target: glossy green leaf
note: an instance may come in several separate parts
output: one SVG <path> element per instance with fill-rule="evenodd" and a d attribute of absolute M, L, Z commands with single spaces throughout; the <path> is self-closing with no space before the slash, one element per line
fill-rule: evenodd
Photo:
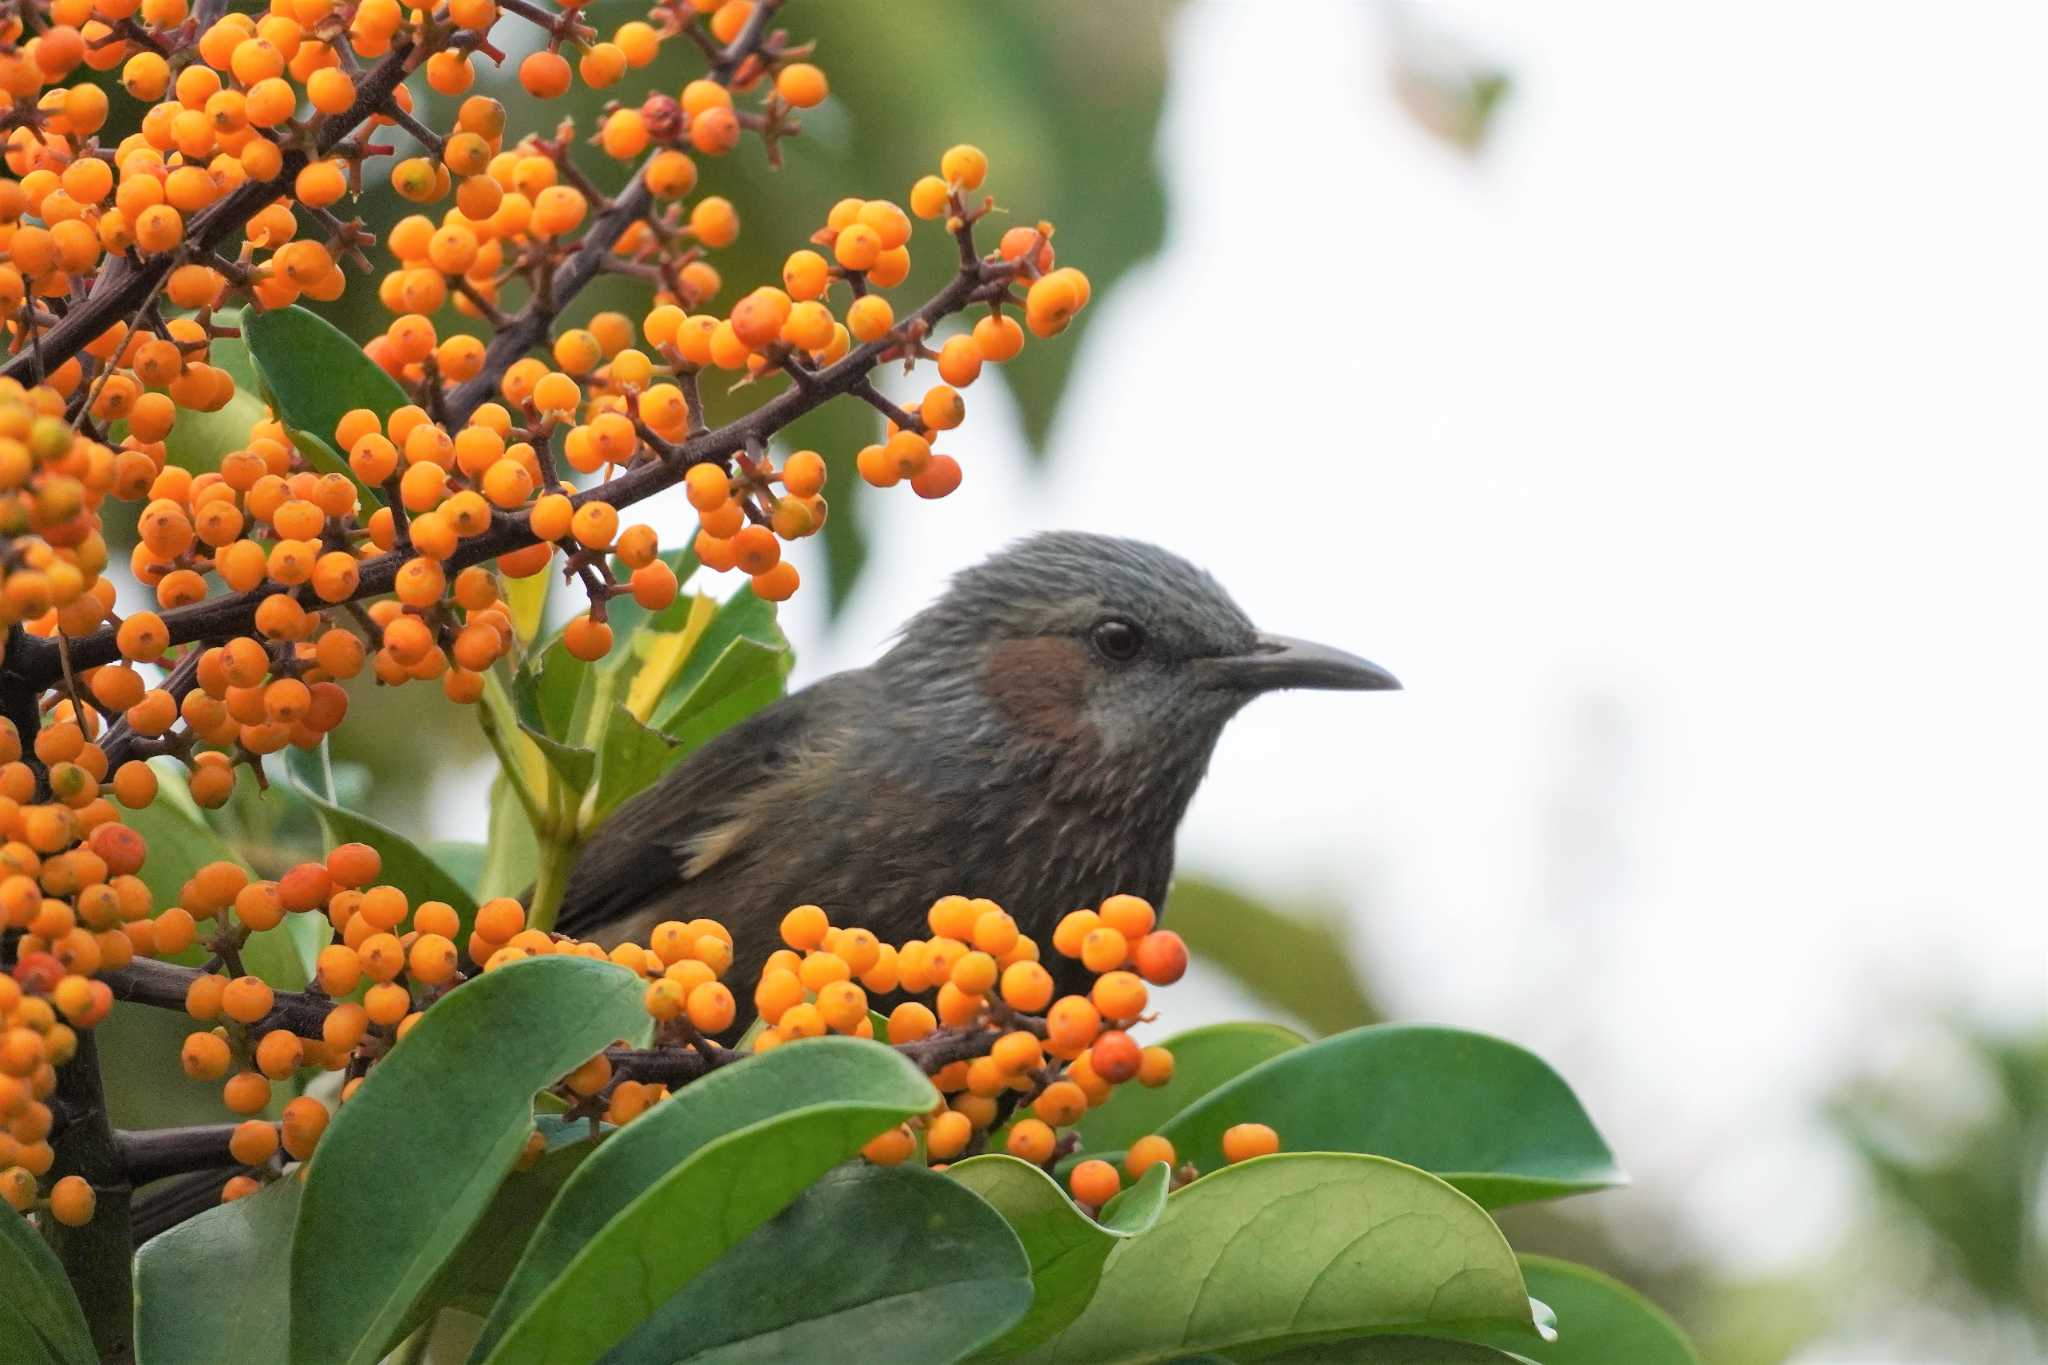
<path fill-rule="evenodd" d="M 1330 907 L 1312 906 L 1285 913 L 1235 891 L 1194 877 L 1177 877 L 1166 906 L 1166 925 L 1184 938 L 1191 952 L 1201 959 L 1201 969 L 1224 972 L 1257 998 L 1305 1023 L 1314 1033 L 1328 1035 L 1378 1022 L 1382 1016 L 1367 993 L 1352 958 L 1342 919 Z"/>
<path fill-rule="evenodd" d="M 1698 1358 L 1682 1332 L 1666 1314 L 1630 1287 L 1589 1267 L 1550 1257 L 1525 1255 L 1520 1260 L 1529 1294 L 1550 1308 L 1556 1319 L 1556 1341 L 1534 1344 L 1494 1331 L 1471 1333 L 1473 1339 L 1522 1354 L 1542 1365 L 1605 1365 L 1626 1360 L 1631 1365 L 1699 1365 Z"/>
<path fill-rule="evenodd" d="M 748 638 L 730 640 L 703 677 L 686 691 L 675 688 L 653 717 L 655 726 L 678 742 L 680 757 L 782 695 L 789 665 L 787 652 Z M 709 641 L 699 645 L 699 653 L 709 648 Z"/>
<path fill-rule="evenodd" d="M 570 1176 L 595 1149 L 586 1120 L 544 1116 L 536 1120 L 536 1128 L 550 1139 L 549 1150 L 530 1168 L 508 1174 L 487 1207 L 420 1296 L 398 1333 L 405 1335 L 443 1308 L 456 1308 L 480 1317 L 487 1314 L 548 1208 Z"/>
<path fill-rule="evenodd" d="M 580 743 L 600 670 L 570 655 L 564 645 L 552 644 L 539 659 L 538 668 L 523 665 L 513 676 L 511 693 L 521 729 L 573 791 L 586 790 L 597 762 L 595 749 Z"/>
<path fill-rule="evenodd" d="M 547 1360 L 553 1365 L 595 1360 L 698 1273 L 783 1207 L 815 1179 L 887 1127 L 931 1107 L 937 1094 L 913 1064 L 883 1045 L 850 1038 L 824 1038 L 793 1043 L 714 1072 L 609 1138 L 564 1188 L 493 1312 L 472 1358 L 505 1361 Z"/>
<path fill-rule="evenodd" d="M 1124 1150 L 1139 1137 L 1158 1132 L 1169 1119 L 1233 1078 L 1276 1056 L 1304 1045 L 1306 1040 L 1292 1030 L 1274 1024 L 1247 1022 L 1203 1026 L 1163 1040 L 1175 1060 L 1172 1080 L 1154 1089 L 1136 1085 L 1119 1086 L 1107 1102 L 1089 1111 L 1078 1126 L 1080 1153 L 1089 1156 Z"/>
<path fill-rule="evenodd" d="M 26 1219 L 11 1209 L 0 1210 L 0 1302 L 0 1358 L 36 1361 L 47 1359 L 67 1365 L 91 1365 L 97 1358 L 83 1313 L 57 1256 Z"/>
<path fill-rule="evenodd" d="M 368 408 L 384 419 L 410 400 L 401 386 L 365 355 L 355 340 L 318 315 L 296 305 L 259 312 L 245 319 L 243 331 L 259 382 L 269 393 L 281 420 L 290 428 L 304 431 L 331 445 L 341 417 L 354 408 Z"/>
<path fill-rule="evenodd" d="M 399 887 L 414 906 L 429 899 L 447 902 L 457 911 L 465 938 L 476 911 L 476 901 L 467 888 L 410 839 L 365 815 L 326 800 L 302 782 L 300 795 L 313 807 L 332 843 L 361 842 L 375 849 L 381 858 L 380 883 Z"/>
<path fill-rule="evenodd" d="M 1222 1165 L 1221 1136 L 1233 1124 L 1254 1120 L 1275 1128 L 1286 1151 L 1362 1152 L 1383 1155 L 1432 1172 L 1490 1208 L 1606 1188 L 1623 1181 L 1611 1153 L 1569 1087 L 1548 1065 L 1524 1049 L 1487 1035 L 1428 1025 L 1388 1024 L 1359 1029 L 1284 1053 L 1235 1078 L 1171 1119 L 1161 1130 L 1182 1157 L 1206 1171 Z"/>
<path fill-rule="evenodd" d="M 1033 1297 L 1029 1311 L 985 1351 L 992 1358 L 1025 1350 L 1051 1337 L 1078 1317 L 1096 1290 L 1104 1262 L 1118 1242 L 1151 1229 L 1165 1207 L 1168 1167 L 1156 1164 L 1139 1183 L 1110 1201 L 1100 1223 L 1077 1206 L 1064 1189 L 1039 1167 L 1003 1153 L 989 1153 L 952 1164 L 945 1174 L 977 1194 L 1003 1216 L 1022 1244 L 1030 1264 Z"/>
<path fill-rule="evenodd" d="M 303 1189 L 300 1180 L 277 1180 L 256 1194 L 208 1209 L 149 1240 L 138 1249 L 135 1264 L 137 1365 L 216 1365 L 287 1359 L 289 1294 L 281 1268 L 288 1259 Z M 218 1292 L 197 1292 L 199 1285 L 222 1287 Z"/>
<path fill-rule="evenodd" d="M 612 706 L 610 722 L 604 730 L 594 778 L 594 796 L 585 816 L 586 824 L 594 824 L 650 784 L 684 754 L 675 740 L 642 724 L 620 704 Z"/>
<path fill-rule="evenodd" d="M 881 1169 L 855 1162 L 824 1176 L 785 1211 L 761 1226 L 655 1312 L 605 1358 L 607 1365 L 651 1365 L 715 1361 L 946 1361 L 958 1359 L 996 1337 L 1032 1305 L 1033 1288 L 1023 1250 L 1002 1217 L 964 1187 L 908 1165 Z"/>
<path fill-rule="evenodd" d="M 1429 1174 L 1381 1157 L 1291 1152 L 1225 1167 L 1172 1194 L 1156 1227 L 1115 1247 L 1094 1297 L 1076 1321 L 1028 1358 L 1048 1362 L 1150 1362 L 1209 1350 L 1237 1358 L 1343 1337 L 1383 1334 L 1459 1336 L 1479 1325 L 1523 1333 L 1529 1342 L 1539 1341 L 1518 1265 L 1502 1234 L 1480 1206 Z"/>
<path fill-rule="evenodd" d="M 467 982 L 434 1004 L 337 1113 L 313 1161 L 292 1250 L 291 1342 L 293 1360 L 369 1362 L 381 1357 L 414 1301 L 487 1206 L 532 1130 L 532 1096 L 616 1039 L 643 1042 L 650 1032 L 639 978 L 605 961 L 553 956 L 519 961 Z M 378 1191 L 376 1216 L 365 1216 L 364 1191 Z"/>
<path fill-rule="evenodd" d="M 794 651 L 779 627 L 776 606 L 756 596 L 749 587 L 743 586 L 721 603 L 684 669 L 668 692 L 673 697 L 688 697 L 722 661 L 729 645 L 736 640 L 749 640 L 781 655 L 780 668 L 785 677 L 794 662 Z M 655 721 L 660 725 L 661 717 L 657 711 Z"/>

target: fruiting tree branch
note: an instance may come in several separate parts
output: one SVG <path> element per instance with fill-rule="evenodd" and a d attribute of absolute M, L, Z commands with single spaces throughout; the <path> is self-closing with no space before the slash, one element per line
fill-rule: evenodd
<path fill-rule="evenodd" d="M 859 393 L 870 372 L 902 344 L 899 334 L 914 326 L 928 332 L 938 320 L 973 304 L 1003 297 L 1024 262 L 976 258 L 893 332 L 854 349 L 832 365 L 813 372 L 811 384 L 791 386 L 752 411 L 720 427 L 686 437 L 682 442 L 648 441 L 655 457 L 633 465 L 617 478 L 574 495 L 574 506 L 602 500 L 617 508 L 634 504 L 678 483 L 691 465 L 724 460 L 753 441 L 761 441 L 832 398 Z M 172 644 L 224 639 L 251 631 L 258 604 L 275 592 L 293 592 L 310 608 L 322 607 L 310 588 L 267 583 L 247 592 L 222 596 L 163 614 Z M 49 638 L 21 635 L 11 643 L 0 680 L 0 690 L 23 685 L 37 692 L 55 684 L 63 671 L 57 643 Z M 487 531 L 460 543 L 444 565 L 451 572 L 537 543 L 526 514 L 500 513 Z M 355 600 L 390 593 L 400 567 L 411 557 L 407 550 L 394 550 L 361 563 Z M 120 658 L 112 625 L 68 642 L 72 666 L 83 671 Z M 109 761 L 117 766 L 123 754 L 108 752 Z"/>

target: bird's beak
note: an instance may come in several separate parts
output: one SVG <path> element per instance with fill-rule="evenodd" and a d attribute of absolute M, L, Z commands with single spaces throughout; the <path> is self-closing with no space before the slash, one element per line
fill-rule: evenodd
<path fill-rule="evenodd" d="M 1213 658 L 1203 661 L 1218 684 L 1252 692 L 1294 688 L 1333 690 L 1401 690 L 1401 683 L 1385 669 L 1353 654 L 1309 641 L 1263 633 L 1258 636 L 1251 651 L 1243 654 Z"/>

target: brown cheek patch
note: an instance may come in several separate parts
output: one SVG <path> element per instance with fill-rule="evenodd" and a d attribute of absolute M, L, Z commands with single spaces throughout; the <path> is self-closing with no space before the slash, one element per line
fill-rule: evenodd
<path fill-rule="evenodd" d="M 1019 731 L 1042 738 L 1077 744 L 1090 737 L 1085 715 L 1087 664 L 1081 644 L 1059 636 L 1000 641 L 989 649 L 984 662 L 981 686 L 1002 719 Z"/>

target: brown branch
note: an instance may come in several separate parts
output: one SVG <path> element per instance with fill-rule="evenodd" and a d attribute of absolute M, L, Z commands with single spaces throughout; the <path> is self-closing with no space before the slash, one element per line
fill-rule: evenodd
<path fill-rule="evenodd" d="M 131 1185 L 140 1185 L 174 1175 L 229 1166 L 239 1166 L 228 1146 L 239 1123 L 225 1123 L 137 1131 L 115 1129 L 114 1140 Z"/>
<path fill-rule="evenodd" d="M 56 1138 L 53 1176 L 80 1175 L 94 1188 L 96 1215 L 82 1227 L 53 1226 L 49 1233 L 71 1284 L 77 1292 L 97 1350 L 104 1360 L 131 1360 L 133 1234 L 129 1213 L 132 1190 L 108 1116 L 94 1033 L 79 1031 L 75 1056 L 58 1070 L 57 1099 L 70 1120 Z"/>

